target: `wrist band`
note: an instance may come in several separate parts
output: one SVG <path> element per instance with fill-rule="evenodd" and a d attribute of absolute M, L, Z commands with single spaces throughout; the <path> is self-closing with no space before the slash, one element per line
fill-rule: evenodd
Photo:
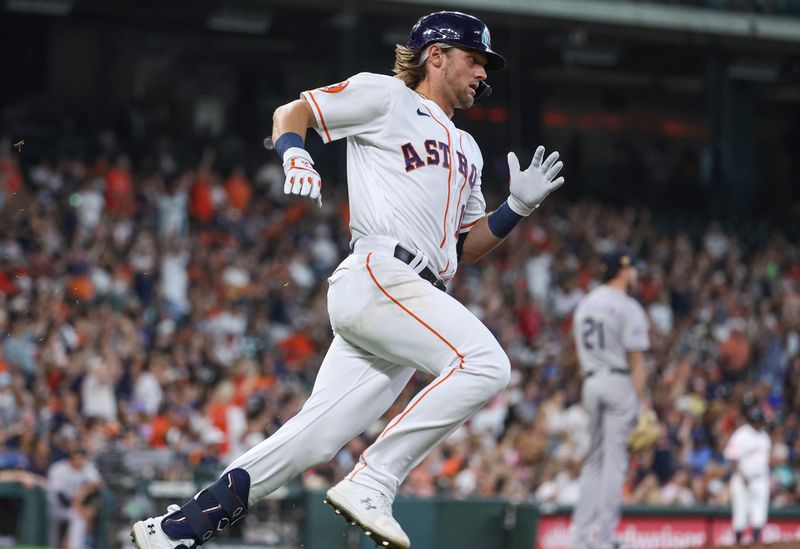
<path fill-rule="evenodd" d="M 513 211 L 509 206 L 507 202 L 502 202 L 504 203 L 488 216 L 487 223 L 490 230 L 493 235 L 499 238 L 505 238 L 511 231 L 523 218 L 523 217 Z"/>
<path fill-rule="evenodd" d="M 275 152 L 283 159 L 284 154 L 288 149 L 293 147 L 304 148 L 304 140 L 299 134 L 292 132 L 286 132 L 279 137 L 274 144 Z"/>

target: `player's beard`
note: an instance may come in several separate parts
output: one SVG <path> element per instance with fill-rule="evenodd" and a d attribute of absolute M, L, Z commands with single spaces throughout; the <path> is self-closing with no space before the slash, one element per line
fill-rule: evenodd
<path fill-rule="evenodd" d="M 458 95 L 460 101 L 457 107 L 465 110 L 470 108 L 474 105 L 475 97 L 469 92 L 459 88 Z"/>
<path fill-rule="evenodd" d="M 453 84 L 451 88 L 452 103 L 454 108 L 467 110 L 472 107 L 476 99 L 468 85 L 461 83 L 457 84 Z M 445 82 L 451 82 L 451 74 L 449 67 L 445 67 L 444 74 L 445 78 Z"/>

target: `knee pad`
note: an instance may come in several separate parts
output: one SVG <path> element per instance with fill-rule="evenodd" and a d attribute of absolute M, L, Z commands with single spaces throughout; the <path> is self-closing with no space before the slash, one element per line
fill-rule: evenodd
<path fill-rule="evenodd" d="M 241 520 L 248 512 L 248 499 L 250 484 L 249 474 L 243 469 L 237 468 L 228 472 L 184 505 L 177 511 L 164 518 L 161 525 L 162 529 L 167 536 L 178 539 L 193 539 L 198 546 L 211 540 L 227 527 Z"/>

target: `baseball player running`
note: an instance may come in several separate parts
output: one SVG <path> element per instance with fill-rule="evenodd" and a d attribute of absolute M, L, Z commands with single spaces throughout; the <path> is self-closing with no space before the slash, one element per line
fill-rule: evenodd
<path fill-rule="evenodd" d="M 545 158 L 543 146 L 535 151 L 531 165 L 522 171 L 516 156 L 509 152 L 510 194 L 507 200 L 487 216 L 481 188 L 482 156 L 472 136 L 456 127 L 451 119 L 456 109 L 469 109 L 477 99 L 488 94 L 487 72 L 505 67 L 505 59 L 491 49 L 488 27 L 473 16 L 455 12 L 437 12 L 421 18 L 412 29 L 407 44 L 396 46 L 395 77 L 363 72 L 335 85 L 303 92 L 300 98 L 275 110 L 272 136 L 286 173 L 285 192 L 320 200 L 322 181 L 304 144 L 307 128 L 314 128 L 325 142 L 347 138 L 347 173 L 350 208 L 351 253 L 329 277 L 328 310 L 335 337 L 319 370 L 312 393 L 300 412 L 273 435 L 234 461 L 218 480 L 181 507 L 170 506 L 168 514 L 134 523 L 132 536 L 139 549 L 166 549 L 203 543 L 247 514 L 249 507 L 307 469 L 330 460 L 352 437 L 359 435 L 384 414 L 417 369 L 436 376 L 383 431 L 347 476 L 328 491 L 326 501 L 384 548 L 407 549 L 411 541 L 391 513 L 395 493 L 411 469 L 454 430 L 506 386 L 511 372 L 508 357 L 488 329 L 466 308 L 444 291 L 459 261 L 475 262 L 495 247 L 563 181 L 556 151 Z"/>
<path fill-rule="evenodd" d="M 752 543 L 759 543 L 762 529 L 766 522 L 769 503 L 769 494 L 771 442 L 769 435 L 764 431 L 764 415 L 758 407 L 751 407 L 745 411 L 745 422 L 733 433 L 724 450 L 724 457 L 731 461 L 733 473 L 730 482 L 730 488 L 732 508 L 732 523 L 737 545 L 741 544 L 744 532 L 748 525 L 752 526 Z"/>
<path fill-rule="evenodd" d="M 573 514 L 572 549 L 608 549 L 620 546 L 612 534 L 619 520 L 624 478 L 628 462 L 628 440 L 641 412 L 649 412 L 649 401 L 646 395 L 646 369 L 644 353 L 650 347 L 647 318 L 642 306 L 627 293 L 637 283 L 637 271 L 631 250 L 623 247 L 603 256 L 604 283 L 587 294 L 577 306 L 573 321 L 573 330 L 583 377 L 582 399 L 589 412 L 591 436 L 590 449 L 580 475 L 580 497 Z M 595 526 L 593 542 L 591 533 Z"/>

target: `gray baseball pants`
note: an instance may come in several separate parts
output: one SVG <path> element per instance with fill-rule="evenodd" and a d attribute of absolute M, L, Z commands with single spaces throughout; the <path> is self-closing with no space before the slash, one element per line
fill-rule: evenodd
<path fill-rule="evenodd" d="M 640 405 L 634 386 L 629 375 L 600 371 L 589 377 L 583 382 L 582 399 L 589 413 L 591 438 L 589 453 L 583 465 L 580 478 L 580 497 L 572 515 L 572 549 L 611 549 L 615 543 L 613 533 L 619 521 L 623 485 L 628 464 L 628 440 L 638 420 Z M 593 541 L 592 536 L 593 526 L 595 527 Z"/>

